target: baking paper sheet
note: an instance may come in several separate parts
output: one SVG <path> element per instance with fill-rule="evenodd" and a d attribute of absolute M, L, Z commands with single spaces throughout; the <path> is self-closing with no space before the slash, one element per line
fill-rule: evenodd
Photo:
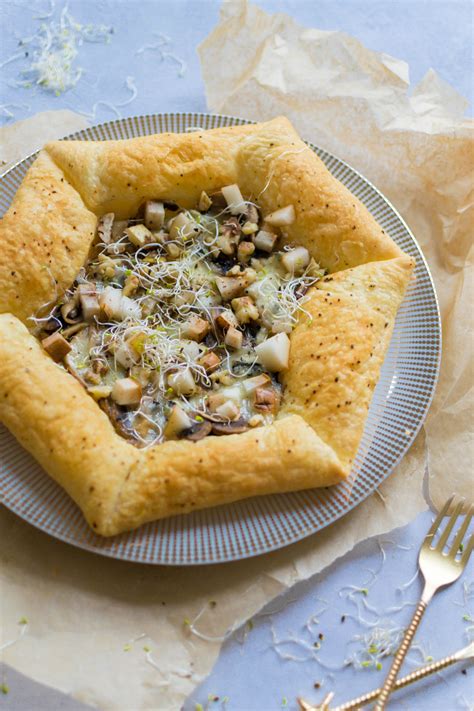
<path fill-rule="evenodd" d="M 469 365 L 472 324 L 469 320 L 468 286 L 472 283 L 468 263 L 470 240 L 469 192 L 472 188 L 472 123 L 462 120 L 463 99 L 431 72 L 409 97 L 408 66 L 399 60 L 370 52 L 348 35 L 301 28 L 285 15 L 270 16 L 257 8 L 236 2 L 224 6 L 221 23 L 199 49 L 210 109 L 261 120 L 286 113 L 304 137 L 331 150 L 365 174 L 395 203 L 420 241 L 435 276 L 444 319 L 445 354 L 441 381 L 429 423 L 394 474 L 370 497 L 344 519 L 311 538 L 280 551 L 238 563 L 186 569 L 142 566 L 101 558 L 53 540 L 4 510 L 0 511 L 0 572 L 2 644 L 25 634 L 2 652 L 4 661 L 28 675 L 105 710 L 177 709 L 196 684 L 210 671 L 219 651 L 221 638 L 289 586 L 320 571 L 363 539 L 406 524 L 427 506 L 421 491 L 429 447 L 431 496 L 438 502 L 454 487 L 469 493 L 469 410 L 471 399 Z M 46 140 L 84 127 L 84 118 L 68 114 L 69 123 L 65 129 L 64 112 L 48 112 L 0 131 L 0 159 L 15 161 Z M 194 628 L 208 639 L 195 636 L 189 623 L 202 613 Z M 29 624 L 17 624 L 25 616 Z"/>
<path fill-rule="evenodd" d="M 396 58 L 367 50 L 359 41 L 343 33 L 301 27 L 286 14 L 270 15 L 244 0 L 234 0 L 222 4 L 220 23 L 199 48 L 209 110 L 263 121 L 281 114 L 288 116 L 303 137 L 333 152 L 367 177 L 389 198 L 405 219 L 420 244 L 431 269 L 439 299 L 443 323 L 443 358 L 439 386 L 425 427 L 430 461 L 429 494 L 437 507 L 455 490 L 473 500 L 472 463 L 474 459 L 472 428 L 473 402 L 472 352 L 473 320 L 472 316 L 474 204 L 474 121 L 462 117 L 468 102 L 431 69 L 417 86 L 410 87 L 408 64 Z"/>

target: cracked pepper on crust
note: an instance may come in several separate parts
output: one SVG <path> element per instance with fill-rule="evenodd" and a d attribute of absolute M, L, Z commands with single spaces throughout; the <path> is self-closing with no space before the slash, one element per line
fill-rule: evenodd
<path fill-rule="evenodd" d="M 93 530 L 108 537 L 156 519 L 253 496 L 335 484 L 349 475 L 399 307 L 412 273 L 413 261 L 400 250 L 360 202 L 330 174 L 318 157 L 308 149 L 284 117 L 265 123 L 181 134 L 164 134 L 121 141 L 63 141 L 47 144 L 30 168 L 0 226 L 0 419 L 79 505 Z M 281 368 L 275 388 L 281 388 L 281 404 L 267 424 L 234 434 L 206 436 L 198 441 L 171 439 L 141 450 L 119 435 L 109 418 L 79 380 L 49 356 L 32 330 L 30 317 L 65 294 L 92 253 L 99 219 L 112 212 L 119 221 L 133 217 L 146 201 L 169 201 L 191 211 L 202 197 L 234 184 L 259 207 L 264 219 L 279 209 L 293 205 L 293 218 L 278 234 L 281 246 L 303 247 L 327 274 L 310 286 L 289 336 L 290 346 L 288 367 Z"/>

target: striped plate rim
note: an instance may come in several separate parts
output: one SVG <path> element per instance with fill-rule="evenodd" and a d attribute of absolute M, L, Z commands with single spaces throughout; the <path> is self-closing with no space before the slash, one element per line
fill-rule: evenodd
<path fill-rule="evenodd" d="M 336 487 L 254 498 L 148 524 L 134 531 L 109 539 L 99 538 L 88 528 L 79 510 L 63 490 L 48 477 L 5 428 L 0 426 L 0 498 L 11 511 L 43 531 L 65 542 L 95 553 L 134 562 L 168 565 L 194 565 L 233 561 L 269 552 L 300 540 L 331 524 L 367 498 L 394 469 L 414 440 L 423 422 L 432 399 L 439 372 L 441 349 L 441 327 L 437 297 L 429 270 L 418 243 L 393 205 L 365 178 L 345 162 L 325 150 L 307 142 L 308 146 L 323 160 L 329 170 L 359 198 L 402 249 L 416 259 L 415 277 L 398 314 L 391 342 L 374 395 L 364 433 L 350 479 Z M 194 113 L 173 113 L 129 117 L 86 128 L 62 139 L 89 140 L 122 139 L 167 131 L 181 132 L 198 127 L 203 129 L 252 123 L 244 119 L 225 115 Z M 27 170 L 36 156 L 35 152 L 15 164 L 0 176 L 0 212 L 5 212 Z"/>

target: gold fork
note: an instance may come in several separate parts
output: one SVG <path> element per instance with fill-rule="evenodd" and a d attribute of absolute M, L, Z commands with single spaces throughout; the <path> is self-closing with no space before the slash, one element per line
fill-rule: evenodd
<path fill-rule="evenodd" d="M 474 657 L 474 642 L 471 643 L 455 653 L 444 658 L 417 669 L 395 682 L 393 691 L 397 691 L 422 679 L 428 676 L 438 672 L 460 661 L 471 661 Z M 381 689 L 377 688 L 350 701 L 329 709 L 328 704 L 331 700 L 327 695 L 321 704 L 313 705 L 300 698 L 297 699 L 302 711 L 355 711 L 375 700 L 379 695 Z"/>
<path fill-rule="evenodd" d="M 474 534 L 470 536 L 468 543 L 463 550 L 463 541 L 474 513 L 474 506 L 470 506 L 464 521 L 447 552 L 443 552 L 449 537 L 465 503 L 465 499 L 453 495 L 446 502 L 427 534 L 420 550 L 419 559 L 419 566 L 425 581 L 424 589 L 410 624 L 406 630 L 404 637 L 396 654 L 374 707 L 374 711 L 383 711 L 394 686 L 398 673 L 428 604 L 438 589 L 452 583 L 459 578 L 465 568 L 474 546 Z M 441 523 L 454 504 L 454 509 L 436 545 L 432 545 L 436 534 L 441 531 Z M 462 551 L 460 558 L 456 560 L 457 553 Z"/>

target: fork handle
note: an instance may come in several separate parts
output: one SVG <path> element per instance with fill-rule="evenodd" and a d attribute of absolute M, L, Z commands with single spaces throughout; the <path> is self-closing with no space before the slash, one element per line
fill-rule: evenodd
<path fill-rule="evenodd" d="M 410 624 L 406 630 L 401 644 L 397 652 L 376 703 L 374 707 L 374 711 L 383 711 L 393 688 L 400 669 L 416 631 L 419 625 L 427 606 L 427 601 L 421 599 L 418 604 Z"/>

